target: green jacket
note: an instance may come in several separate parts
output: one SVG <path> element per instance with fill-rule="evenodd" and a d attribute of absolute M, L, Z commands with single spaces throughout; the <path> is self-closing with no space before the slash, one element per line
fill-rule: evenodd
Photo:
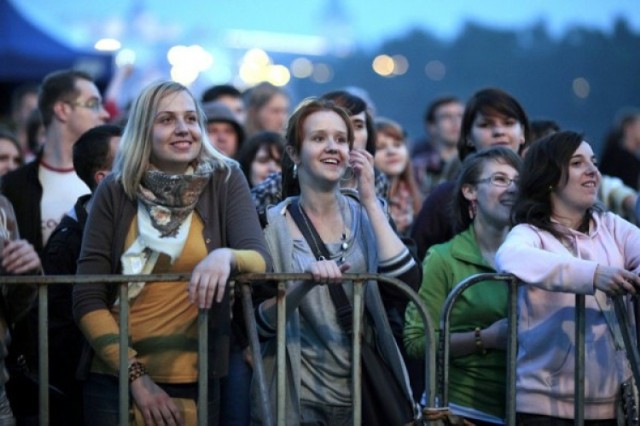
<path fill-rule="evenodd" d="M 427 308 L 434 325 L 438 326 L 443 304 L 450 291 L 461 281 L 474 274 L 496 272 L 482 256 L 476 241 L 474 228 L 472 224 L 468 229 L 456 235 L 448 242 L 431 247 L 423 262 L 423 280 L 419 293 Z M 485 355 L 476 353 L 451 359 L 449 375 L 449 398 L 451 402 L 503 418 L 505 407 L 506 352 L 497 350 L 488 350 Z M 452 311 L 450 324 L 452 333 L 471 331 L 477 327 L 485 328 L 507 315 L 507 288 L 504 284 L 495 282 L 485 282 L 474 286 L 466 290 L 458 299 Z M 407 353 L 413 357 L 423 357 L 425 348 L 424 325 L 421 321 L 414 303 L 410 303 L 405 314 L 404 342 Z"/>

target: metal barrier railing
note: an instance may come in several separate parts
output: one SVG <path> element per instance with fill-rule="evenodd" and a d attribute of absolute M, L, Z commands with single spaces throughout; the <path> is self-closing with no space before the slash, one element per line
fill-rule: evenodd
<path fill-rule="evenodd" d="M 507 316 L 509 323 L 509 332 L 507 348 L 507 399 L 506 404 L 507 424 L 515 426 L 515 367 L 517 346 L 516 337 L 516 327 L 510 326 L 516 324 L 517 311 L 516 307 L 517 299 L 517 279 L 512 275 L 489 273 L 474 275 L 464 280 L 454 287 L 445 300 L 441 314 L 440 323 L 440 335 L 438 351 L 438 365 L 443 368 L 439 371 L 438 392 L 442 406 L 448 406 L 448 378 L 450 357 L 449 353 L 450 331 L 450 316 L 454 305 L 460 295 L 471 286 L 488 281 L 505 281 L 508 285 L 508 311 Z"/>
<path fill-rule="evenodd" d="M 377 274 L 344 274 L 344 281 L 353 281 L 353 312 L 363 312 L 364 282 L 372 280 L 377 281 L 379 285 L 389 285 L 403 292 L 416 306 L 425 326 L 425 346 L 426 350 L 425 363 L 425 381 L 428 391 L 428 401 L 430 406 L 434 406 L 435 396 L 435 341 L 432 322 L 426 308 L 419 295 L 408 286 L 397 279 Z M 255 281 L 273 281 L 278 282 L 278 292 L 277 353 L 276 357 L 278 366 L 277 391 L 276 424 L 285 425 L 286 413 L 285 395 L 286 369 L 279 367 L 286 364 L 286 335 L 285 330 L 286 320 L 285 316 L 286 308 L 286 282 L 291 280 L 312 279 L 311 274 L 246 274 L 235 277 L 236 282 Z M 353 424 L 357 425 L 361 424 L 361 371 L 360 354 L 361 342 L 359 337 L 362 326 L 362 316 L 353 314 L 352 367 Z M 273 424 L 271 409 L 268 401 L 262 401 L 263 413 L 267 413 L 263 421 L 268 425 Z M 243 302 L 245 302 L 245 316 L 247 311 L 253 313 L 253 308 L 247 287 L 243 285 Z M 260 388 L 266 390 L 260 394 L 267 395 L 263 372 L 254 369 Z M 257 345 L 257 334 L 252 345 Z M 252 318 L 251 323 L 255 326 Z"/>
<path fill-rule="evenodd" d="M 49 397 L 48 392 L 49 376 L 48 353 L 48 317 L 47 286 L 53 284 L 83 285 L 96 282 L 120 285 L 119 292 L 120 309 L 119 324 L 120 329 L 119 344 L 119 425 L 129 425 L 128 343 L 129 306 L 126 287 L 129 282 L 178 281 L 189 281 L 191 274 L 151 274 L 147 275 L 126 275 L 4 276 L 0 278 L 0 283 L 9 285 L 38 284 L 38 335 L 40 348 L 38 357 L 39 375 L 39 409 L 41 426 L 49 425 Z M 254 363 L 254 377 L 260 389 L 260 403 L 264 413 L 263 423 L 270 426 L 275 424 L 266 385 L 252 302 L 250 283 L 259 282 L 277 282 L 278 300 L 278 349 L 277 358 L 278 366 L 284 366 L 286 357 L 285 314 L 286 305 L 285 296 L 287 281 L 312 279 L 311 274 L 285 274 L 266 273 L 262 274 L 240 274 L 233 277 L 234 281 L 240 284 L 245 317 Z M 416 306 L 425 326 L 425 379 L 429 406 L 435 406 L 435 373 L 436 369 L 434 328 L 431 319 L 419 295 L 400 280 L 377 274 L 344 274 L 344 280 L 353 282 L 353 312 L 363 312 L 364 283 L 372 279 L 382 285 L 389 285 L 403 292 Z M 208 363 L 207 342 L 208 310 L 200 308 L 198 316 L 198 425 L 205 425 L 207 420 L 208 381 L 207 376 Z M 355 425 L 361 424 L 361 375 L 360 357 L 362 316 L 353 314 L 353 334 L 352 345 L 353 355 L 352 376 L 354 413 L 353 419 Z M 278 367 L 276 424 L 284 426 L 286 413 L 285 398 L 286 370 Z"/>
<path fill-rule="evenodd" d="M 473 275 L 462 281 L 450 292 L 444 303 L 440 321 L 440 336 L 437 357 L 437 365 L 443 367 L 438 372 L 438 383 L 437 388 L 439 403 L 443 406 L 448 406 L 448 381 L 450 330 L 450 316 L 454 305 L 460 295 L 471 286 L 488 281 L 503 281 L 508 287 L 508 308 L 507 317 L 508 321 L 507 366 L 506 416 L 505 421 L 507 425 L 516 425 L 516 385 L 515 381 L 516 373 L 517 339 L 517 294 L 519 282 L 516 276 L 508 274 L 485 273 Z M 575 319 L 575 343 L 576 351 L 575 355 L 574 424 L 579 425 L 584 425 L 585 376 L 585 333 L 586 319 L 585 296 L 577 293 L 576 298 Z M 627 326 L 628 322 L 627 310 L 624 306 L 621 295 L 613 298 L 615 312 L 619 322 L 626 326 L 620 327 L 625 346 L 628 350 L 628 355 L 636 385 L 640 384 L 640 357 L 637 344 L 633 343 Z"/>

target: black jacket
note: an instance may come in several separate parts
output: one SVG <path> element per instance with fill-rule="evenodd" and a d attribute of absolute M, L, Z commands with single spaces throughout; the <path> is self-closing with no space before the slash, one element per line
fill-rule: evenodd
<path fill-rule="evenodd" d="M 9 200 L 12 204 L 14 209 L 21 237 L 25 239 L 31 243 L 40 257 L 42 258 L 42 254 L 43 246 L 41 211 L 40 205 L 42 198 L 43 189 L 38 178 L 38 170 L 41 154 L 39 154 L 33 161 L 3 176 L 1 180 L 1 191 Z"/>

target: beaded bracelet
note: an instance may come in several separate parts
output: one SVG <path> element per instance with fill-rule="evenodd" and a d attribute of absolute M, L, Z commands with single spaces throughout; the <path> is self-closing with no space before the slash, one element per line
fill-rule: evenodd
<path fill-rule="evenodd" d="M 128 370 L 128 378 L 130 384 L 139 378 L 143 376 L 148 374 L 148 373 L 145 367 L 142 363 L 138 361 L 134 361 L 129 365 Z"/>
<path fill-rule="evenodd" d="M 481 335 L 481 329 L 480 327 L 476 327 L 474 332 L 475 340 L 475 344 L 478 352 L 479 352 L 483 355 L 487 353 L 486 348 L 485 350 Z"/>

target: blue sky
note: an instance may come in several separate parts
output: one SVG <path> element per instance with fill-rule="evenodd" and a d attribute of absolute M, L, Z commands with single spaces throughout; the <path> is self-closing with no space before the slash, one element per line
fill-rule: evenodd
<path fill-rule="evenodd" d="M 60 39 L 79 46 L 92 46 L 96 37 L 136 32 L 130 28 L 130 12 L 135 4 L 145 12 L 138 17 L 151 25 L 144 36 L 152 37 L 154 28 L 168 38 L 178 37 L 188 42 L 201 42 L 187 39 L 209 38 L 231 29 L 259 30 L 293 34 L 330 35 L 335 27 L 328 22 L 327 11 L 331 3 L 342 9 L 348 32 L 359 46 L 373 46 L 389 36 L 399 35 L 414 27 L 424 28 L 445 39 L 454 37 L 465 22 L 470 20 L 501 28 L 515 28 L 543 20 L 553 34 L 560 35 L 568 25 L 579 24 L 609 30 L 616 17 L 625 16 L 635 30 L 640 31 L 640 3 L 636 0 L 430 0 L 273 0 L 181 0 L 177 1 L 157 0 L 115 0 L 95 2 L 72 0 L 61 1 L 41 0 L 9 0 L 32 20 Z"/>

